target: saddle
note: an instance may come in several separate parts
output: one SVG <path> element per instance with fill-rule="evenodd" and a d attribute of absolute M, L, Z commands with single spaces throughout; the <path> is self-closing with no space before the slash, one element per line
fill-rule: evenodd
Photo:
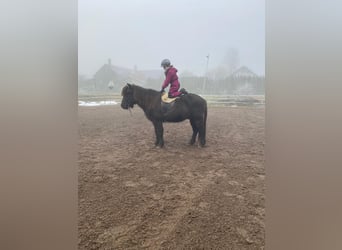
<path fill-rule="evenodd" d="M 164 92 L 163 94 L 162 92 L 161 99 L 161 105 L 162 111 L 164 114 L 164 115 L 172 110 L 173 107 L 175 103 L 175 100 L 179 98 L 180 97 L 169 98 L 168 93 Z"/>
<path fill-rule="evenodd" d="M 171 103 L 173 102 L 178 98 L 180 97 L 169 98 L 168 94 L 169 93 L 165 92 L 163 93 L 162 93 L 161 97 L 161 101 L 164 103 Z"/>
<path fill-rule="evenodd" d="M 168 113 L 173 110 L 172 109 L 175 103 L 175 99 L 176 100 L 182 96 L 183 96 L 189 93 L 183 88 L 179 91 L 182 92 L 182 95 L 173 98 L 169 98 L 168 93 L 164 92 L 162 93 L 161 98 L 161 105 L 162 111 L 164 114 Z"/>

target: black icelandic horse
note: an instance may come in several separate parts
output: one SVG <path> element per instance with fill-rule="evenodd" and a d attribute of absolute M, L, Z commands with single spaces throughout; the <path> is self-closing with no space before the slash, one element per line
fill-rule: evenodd
<path fill-rule="evenodd" d="M 142 108 L 146 116 L 153 124 L 155 129 L 156 139 L 155 146 L 164 147 L 163 132 L 163 122 L 180 122 L 189 119 L 193 130 L 193 133 L 190 142 L 192 146 L 195 142 L 198 133 L 199 135 L 199 142 L 202 147 L 206 144 L 206 131 L 207 109 L 207 105 L 206 100 L 199 96 L 198 95 L 189 93 L 181 96 L 175 100 L 172 107 L 166 112 L 162 111 L 161 94 L 159 91 L 148 89 L 132 84 L 126 83 L 128 84 L 122 88 L 122 97 L 121 107 L 124 109 L 128 109 L 133 108 L 136 103 L 141 108 Z"/>

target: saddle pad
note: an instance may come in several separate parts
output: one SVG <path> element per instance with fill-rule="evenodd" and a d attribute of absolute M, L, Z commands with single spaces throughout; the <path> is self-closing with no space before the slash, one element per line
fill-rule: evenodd
<path fill-rule="evenodd" d="M 169 98 L 168 95 L 168 93 L 164 92 L 161 96 L 161 100 L 166 103 L 170 103 L 176 100 L 178 97 L 173 98 Z"/>

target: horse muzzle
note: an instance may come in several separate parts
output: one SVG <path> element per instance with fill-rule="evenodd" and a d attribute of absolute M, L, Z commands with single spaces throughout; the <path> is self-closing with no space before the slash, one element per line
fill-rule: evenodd
<path fill-rule="evenodd" d="M 128 104 L 121 103 L 121 107 L 124 109 L 128 109 L 129 108 Z"/>

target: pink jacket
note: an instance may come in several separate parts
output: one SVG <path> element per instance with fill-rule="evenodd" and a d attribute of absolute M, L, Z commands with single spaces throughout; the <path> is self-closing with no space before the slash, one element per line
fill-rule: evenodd
<path fill-rule="evenodd" d="M 177 71 L 177 69 L 172 66 L 165 72 L 166 78 L 162 86 L 163 89 L 167 87 L 170 83 L 171 84 L 169 92 L 171 93 L 175 93 L 178 92 L 179 88 L 180 88 L 180 84 L 178 80 Z"/>

